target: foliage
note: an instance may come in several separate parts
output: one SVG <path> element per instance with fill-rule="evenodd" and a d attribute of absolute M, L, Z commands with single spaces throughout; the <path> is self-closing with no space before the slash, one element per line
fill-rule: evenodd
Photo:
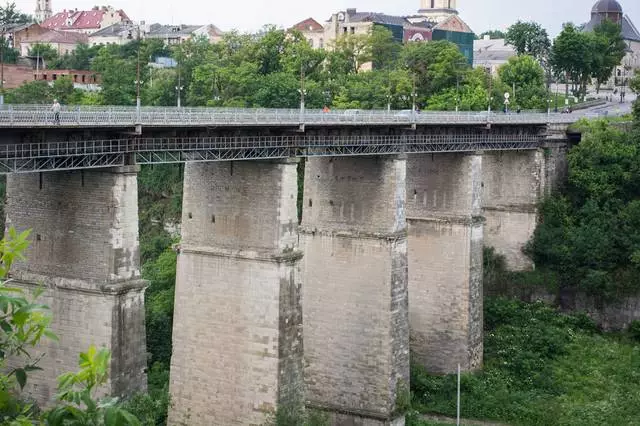
<path fill-rule="evenodd" d="M 488 299 L 485 303 L 485 367 L 483 372 L 462 374 L 462 416 L 503 422 L 515 425 L 573 425 L 636 424 L 640 419 L 640 412 L 636 409 L 640 400 L 635 379 L 640 373 L 639 356 L 637 346 L 620 341 L 616 337 L 601 335 L 585 315 L 564 315 L 540 303 L 530 304 L 504 299 Z M 420 366 L 412 366 L 411 384 L 414 395 L 414 407 L 423 412 L 434 412 L 454 417 L 456 412 L 456 375 L 441 377 L 429 376 Z"/>
<path fill-rule="evenodd" d="M 504 90 L 512 95 L 511 101 L 513 106 L 518 106 L 525 109 L 533 109 L 546 108 L 547 104 L 548 94 L 545 88 L 544 75 L 544 70 L 532 56 L 524 55 L 509 58 L 508 62 L 499 68 L 498 73 L 501 81 L 504 85 Z M 516 92 L 512 94 L 512 87 L 515 87 Z"/>
<path fill-rule="evenodd" d="M 627 48 L 625 41 L 623 39 L 620 25 L 608 20 L 605 20 L 594 29 L 593 38 L 594 47 L 593 54 L 593 78 L 596 78 L 597 87 L 609 80 L 616 66 L 620 64 L 625 55 Z"/>
<path fill-rule="evenodd" d="M 637 94 L 640 94 L 640 69 L 634 76 L 634 77 L 629 80 L 629 86 L 632 91 Z"/>
<path fill-rule="evenodd" d="M 17 392 L 26 385 L 29 372 L 40 369 L 37 365 L 40 358 L 33 359 L 29 351 L 37 345 L 43 337 L 54 339 L 57 337 L 48 329 L 51 319 L 48 307 L 35 302 L 41 292 L 37 291 L 31 296 L 23 290 L 9 287 L 7 278 L 9 270 L 15 261 L 24 259 L 23 254 L 28 246 L 29 231 L 18 233 L 12 227 L 8 231 L 8 236 L 0 241 L 0 372 L 0 418 L 3 424 L 13 422 L 26 422 L 34 413 L 34 407 L 20 400 Z M 10 366 L 6 363 L 9 359 L 13 360 Z"/>
<path fill-rule="evenodd" d="M 505 39 L 507 34 L 503 31 L 499 30 L 489 30 L 482 33 L 477 36 L 477 39 L 482 40 L 485 36 L 489 36 L 489 39 L 493 40 L 494 39 Z"/>
<path fill-rule="evenodd" d="M 92 58 L 96 56 L 101 47 L 100 45 L 91 46 L 91 47 L 84 43 L 76 44 L 74 51 L 60 56 L 56 57 L 48 64 L 48 68 L 55 69 L 89 70 L 91 67 Z"/>
<path fill-rule="evenodd" d="M 45 414 L 46 423 L 51 426 L 67 426 L 71 425 L 84 426 L 108 426 L 124 425 L 135 426 L 140 424 L 137 418 L 129 412 L 119 406 L 117 398 L 104 398 L 98 401 L 96 395 L 98 388 L 107 383 L 110 361 L 110 352 L 105 349 L 98 350 L 93 344 L 86 353 L 81 353 L 79 357 L 80 370 L 75 373 L 66 373 L 58 378 L 58 393 L 56 397 L 60 404 Z"/>
<path fill-rule="evenodd" d="M 583 141 L 569 152 L 570 173 L 568 186 L 563 194 L 554 196 L 544 201 L 541 206 L 541 220 L 527 249 L 537 264 L 547 267 L 558 273 L 561 289 L 577 289 L 604 299 L 614 299 L 637 289 L 640 282 L 640 141 L 637 134 L 625 134 L 603 121 L 583 124 Z"/>
<path fill-rule="evenodd" d="M 7 2 L 4 6 L 0 6 L 0 27 L 13 24 L 21 24 L 33 22 L 33 18 L 29 15 L 23 13 L 18 10 L 15 2 Z"/>
<path fill-rule="evenodd" d="M 28 52 L 29 56 L 37 56 L 40 58 L 44 59 L 45 62 L 57 60 L 58 56 L 58 51 L 49 44 L 45 43 L 35 43 L 31 45 Z"/>
<path fill-rule="evenodd" d="M 15 64 L 19 55 L 19 51 L 11 46 L 9 39 L 0 34 L 0 50 L 2 54 L 3 62 L 6 64 Z"/>
<path fill-rule="evenodd" d="M 551 44 L 546 30 L 537 23 L 533 22 L 526 22 L 518 21 L 509 27 L 505 35 L 505 43 L 513 46 L 518 55 L 530 55 L 537 59 L 545 58 L 550 48 Z"/>

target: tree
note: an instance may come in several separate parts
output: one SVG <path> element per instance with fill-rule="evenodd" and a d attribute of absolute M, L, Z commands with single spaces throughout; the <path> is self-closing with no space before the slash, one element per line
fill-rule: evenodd
<path fill-rule="evenodd" d="M 508 62 L 499 68 L 498 73 L 501 81 L 504 85 L 504 91 L 512 92 L 512 88 L 515 87 L 515 93 L 511 93 L 512 97 L 511 101 L 513 106 L 514 105 L 527 109 L 546 108 L 548 95 L 545 88 L 544 71 L 538 62 L 532 57 L 527 55 L 510 57 Z"/>
<path fill-rule="evenodd" d="M 370 36 L 371 50 L 371 56 L 373 60 L 373 69 L 390 69 L 395 68 L 397 63 L 402 46 L 400 42 L 395 39 L 391 31 L 385 27 L 380 25 L 374 25 Z"/>
<path fill-rule="evenodd" d="M 640 72 L 636 72 L 636 73 L 633 78 L 631 78 L 629 82 L 629 86 L 632 91 L 637 94 L 640 94 Z"/>
<path fill-rule="evenodd" d="M 46 81 L 38 80 L 40 81 L 32 81 L 24 84 L 19 87 L 8 91 L 6 99 L 7 103 L 18 104 L 47 104 L 53 102 L 53 96 L 51 90 L 51 88 Z"/>
<path fill-rule="evenodd" d="M 563 30 L 554 41 L 553 47 L 551 51 L 550 62 L 557 75 L 566 74 L 569 79 L 574 83 L 574 93 L 578 96 L 582 96 L 586 95 L 587 85 L 591 80 L 593 73 L 594 53 L 593 34 L 580 31 L 573 24 L 569 23 L 564 25 Z"/>
<path fill-rule="evenodd" d="M 7 2 L 4 7 L 0 5 L 0 27 L 8 25 L 17 24 L 23 24 L 33 22 L 33 18 L 29 15 L 23 13 L 18 10 L 15 1 L 11 3 Z"/>
<path fill-rule="evenodd" d="M 55 61 L 58 57 L 58 53 L 50 44 L 44 43 L 35 43 L 29 48 L 28 52 L 29 56 L 36 56 L 43 59 L 45 62 L 51 61 Z"/>
<path fill-rule="evenodd" d="M 489 36 L 490 39 L 505 39 L 506 37 L 506 33 L 500 30 L 489 30 L 484 32 L 477 36 L 477 39 L 483 39 L 486 37 L 484 36 Z"/>
<path fill-rule="evenodd" d="M 592 75 L 596 80 L 597 89 L 599 90 L 600 85 L 608 81 L 612 74 L 615 67 L 620 64 L 625 54 L 627 47 L 621 33 L 621 26 L 609 20 L 605 20 L 594 29 L 592 41 L 593 45 L 594 58 Z"/>
<path fill-rule="evenodd" d="M 369 34 L 344 34 L 336 39 L 333 44 L 329 57 L 329 68 L 334 75 L 343 74 L 357 74 L 360 70 L 362 65 L 372 60 L 371 42 Z"/>
<path fill-rule="evenodd" d="M 526 22 L 518 21 L 509 27 L 505 36 L 506 44 L 513 46 L 518 55 L 529 55 L 539 59 L 547 55 L 551 44 L 546 30 L 537 23 L 533 22 Z"/>

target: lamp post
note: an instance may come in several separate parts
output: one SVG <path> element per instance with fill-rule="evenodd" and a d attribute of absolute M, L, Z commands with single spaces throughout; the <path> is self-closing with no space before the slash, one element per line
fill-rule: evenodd
<path fill-rule="evenodd" d="M 138 122 L 140 122 L 141 114 L 141 106 L 140 87 L 142 83 L 140 75 L 141 71 L 140 66 L 140 46 L 141 42 L 140 31 L 140 26 L 139 24 L 135 26 L 136 33 L 137 47 L 136 72 L 136 79 L 134 82 L 136 86 L 136 113 Z M 133 36 L 130 30 L 127 38 L 131 40 Z"/>
<path fill-rule="evenodd" d="M 299 120 L 301 124 L 304 123 L 305 105 L 305 97 L 306 93 L 305 82 L 305 78 L 304 65 L 301 61 L 300 76 L 300 88 L 298 91 L 300 95 L 300 116 Z"/>

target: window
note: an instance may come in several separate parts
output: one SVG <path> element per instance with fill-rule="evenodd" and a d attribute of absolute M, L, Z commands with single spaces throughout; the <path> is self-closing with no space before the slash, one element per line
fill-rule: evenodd
<path fill-rule="evenodd" d="M 320 38 L 319 41 L 319 48 L 324 48 L 324 42 L 323 38 Z"/>

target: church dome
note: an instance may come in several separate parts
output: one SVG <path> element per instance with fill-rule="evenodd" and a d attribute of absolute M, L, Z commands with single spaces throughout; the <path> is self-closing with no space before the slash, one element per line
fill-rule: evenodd
<path fill-rule="evenodd" d="M 623 12 L 621 5 L 615 0 L 600 0 L 592 7 L 592 14 L 622 14 Z"/>

